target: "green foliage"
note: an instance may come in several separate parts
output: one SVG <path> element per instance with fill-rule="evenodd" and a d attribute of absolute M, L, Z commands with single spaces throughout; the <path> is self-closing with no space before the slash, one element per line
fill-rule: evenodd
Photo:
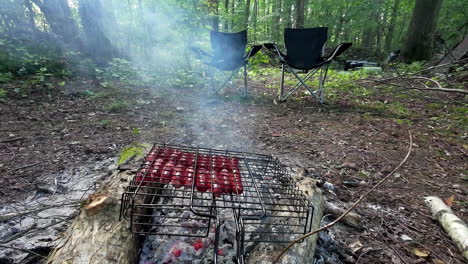
<path fill-rule="evenodd" d="M 67 70 L 68 65 L 64 58 L 64 52 L 59 46 L 49 43 L 34 42 L 31 40 L 22 41 L 13 39 L 0 39 L 0 72 L 9 72 L 19 76 L 34 74 L 41 71 L 42 68 L 47 68 L 49 73 L 59 76 L 67 76 L 71 73 Z"/>
<path fill-rule="evenodd" d="M 107 67 L 101 69 L 97 68 L 95 70 L 96 74 L 96 78 L 102 82 L 102 83 L 105 88 L 107 82 L 117 81 L 127 83 L 132 80 L 134 80 L 138 77 L 137 74 L 137 69 L 127 60 L 118 58 L 114 58 L 111 62 L 108 63 Z"/>
<path fill-rule="evenodd" d="M 119 157 L 118 165 L 122 164 L 123 163 L 133 157 L 143 156 L 144 152 L 147 147 L 147 145 L 143 144 L 136 143 L 124 148 L 120 154 L 120 159 Z"/>
<path fill-rule="evenodd" d="M 110 112 L 120 112 L 128 108 L 128 103 L 124 100 L 116 100 L 106 106 L 106 109 Z"/>
<path fill-rule="evenodd" d="M 421 70 L 424 69 L 424 62 L 419 61 L 415 61 L 410 64 L 401 63 L 396 65 L 396 66 L 399 71 L 400 72 L 407 73 L 416 72 Z"/>
<path fill-rule="evenodd" d="M 13 80 L 14 77 L 12 73 L 11 72 L 7 72 L 5 73 L 0 73 L 0 83 L 5 83 L 10 81 Z"/>
<path fill-rule="evenodd" d="M 6 98 L 7 94 L 7 91 L 1 88 L 0 89 L 0 99 L 2 99 Z"/>

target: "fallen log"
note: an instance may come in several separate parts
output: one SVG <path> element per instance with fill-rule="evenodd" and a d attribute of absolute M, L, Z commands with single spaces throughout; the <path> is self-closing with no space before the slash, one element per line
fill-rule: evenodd
<path fill-rule="evenodd" d="M 361 216 L 352 210 L 351 212 L 346 215 L 343 217 L 342 222 L 349 226 L 356 228 L 360 228 L 361 226 L 360 221 L 361 223 Z M 325 202 L 324 214 L 329 214 L 335 219 L 339 217 L 344 214 L 346 210 L 334 204 L 329 202 Z"/>
<path fill-rule="evenodd" d="M 433 216 L 440 224 L 448 234 L 449 236 L 455 243 L 462 253 L 465 259 L 468 261 L 468 228 L 466 224 L 458 217 L 454 214 L 450 207 L 443 202 L 440 198 L 433 196 L 425 197 L 425 201 L 431 212 Z"/>
<path fill-rule="evenodd" d="M 82 207 L 79 215 L 74 221 L 61 239 L 60 243 L 49 255 L 45 263 L 50 264 L 94 263 L 98 264 L 107 263 L 111 263 L 132 264 L 137 262 L 139 245 L 138 236 L 134 236 L 129 229 L 129 220 L 124 218 L 119 222 L 120 202 L 120 196 L 131 177 L 133 172 L 127 171 L 115 172 L 107 179 L 102 184 L 98 191 L 88 199 Z"/>

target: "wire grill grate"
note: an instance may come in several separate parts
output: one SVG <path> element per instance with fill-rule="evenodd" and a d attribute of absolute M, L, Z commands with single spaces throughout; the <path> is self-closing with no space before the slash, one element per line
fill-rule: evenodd
<path fill-rule="evenodd" d="M 176 236 L 205 237 L 211 232 L 215 232 L 214 259 L 215 264 L 219 233 L 220 212 L 228 211 L 235 224 L 238 263 L 243 263 L 245 244 L 262 242 L 277 243 L 287 243 L 310 231 L 313 208 L 293 181 L 287 169 L 274 156 L 234 151 L 161 144 L 155 144 L 145 158 L 144 162 L 123 193 L 120 216 L 130 215 L 131 231 L 138 234 L 150 234 Z M 214 223 L 215 229 L 211 228 Z"/>

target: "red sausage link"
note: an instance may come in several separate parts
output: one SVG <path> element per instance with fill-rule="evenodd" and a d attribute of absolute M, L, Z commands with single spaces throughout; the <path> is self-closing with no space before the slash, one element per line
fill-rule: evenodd
<path fill-rule="evenodd" d="M 185 165 L 179 164 L 177 165 L 176 165 L 174 170 L 175 172 L 171 182 L 173 186 L 177 189 L 181 187 L 185 183 L 186 179 L 186 170 L 184 166 Z"/>

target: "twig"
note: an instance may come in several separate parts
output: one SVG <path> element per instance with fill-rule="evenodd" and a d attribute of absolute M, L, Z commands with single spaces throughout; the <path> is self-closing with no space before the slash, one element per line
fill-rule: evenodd
<path fill-rule="evenodd" d="M 21 251 L 34 255 L 35 255 L 42 258 L 46 258 L 46 256 L 44 256 L 33 251 L 28 249 L 15 247 L 11 246 L 1 245 L 0 243 L 0 247 L 5 248 Z"/>
<path fill-rule="evenodd" d="M 15 138 L 8 139 L 2 140 L 1 139 L 0 143 L 10 143 L 21 140 L 26 139 L 23 137 L 17 137 Z"/>
<path fill-rule="evenodd" d="M 33 225 L 28 228 L 21 231 L 1 241 L 0 242 L 1 243 L 5 244 L 17 239 L 23 236 L 29 232 L 37 227 L 37 225 L 35 222 Z"/>
<path fill-rule="evenodd" d="M 8 174 L 14 171 L 17 171 L 18 170 L 27 168 L 35 166 L 41 163 L 42 162 L 35 162 L 37 163 L 30 164 L 16 168 L 10 170 L 5 173 L 6 174 Z"/>
<path fill-rule="evenodd" d="M 369 190 L 365 193 L 348 209 L 340 216 L 336 219 L 330 223 L 318 229 L 308 233 L 293 241 L 284 249 L 282 251 L 273 263 L 277 263 L 281 258 L 293 245 L 301 241 L 306 238 L 329 228 L 333 226 L 337 223 L 353 210 L 362 200 L 379 187 L 385 182 L 404 164 L 405 164 L 410 155 L 412 151 L 412 147 L 413 143 L 411 131 L 409 129 L 409 148 L 407 153 L 405 157 L 398 166 L 397 166 L 381 180 Z"/>

